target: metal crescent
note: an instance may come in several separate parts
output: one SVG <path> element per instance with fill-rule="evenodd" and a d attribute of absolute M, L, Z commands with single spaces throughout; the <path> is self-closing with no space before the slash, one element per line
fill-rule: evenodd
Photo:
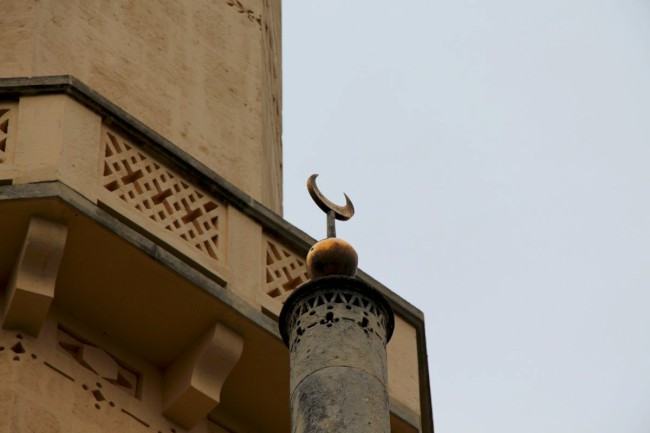
<path fill-rule="evenodd" d="M 323 211 L 327 213 L 331 211 L 334 212 L 335 218 L 342 221 L 349 220 L 354 214 L 354 207 L 348 196 L 344 194 L 346 201 L 345 206 L 339 206 L 333 203 L 329 200 L 321 193 L 316 184 L 316 179 L 319 174 L 312 174 L 307 181 L 307 188 L 312 198 L 315 202 Z"/>

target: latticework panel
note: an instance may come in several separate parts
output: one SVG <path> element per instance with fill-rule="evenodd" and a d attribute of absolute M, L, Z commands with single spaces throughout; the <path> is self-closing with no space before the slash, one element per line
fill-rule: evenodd
<path fill-rule="evenodd" d="M 13 126 L 11 126 L 12 109 L 10 108 L 0 106 L 0 163 L 4 163 L 7 159 L 9 150 L 8 148 L 9 134 L 9 128 Z"/>
<path fill-rule="evenodd" d="M 103 135 L 104 139 L 104 155 L 102 181 L 104 188 L 130 205 L 131 208 L 176 235 L 188 244 L 204 253 L 213 260 L 223 260 L 225 246 L 221 239 L 220 226 L 225 220 L 225 208 L 222 204 L 190 184 L 124 139 L 112 131 L 105 130 Z"/>
<path fill-rule="evenodd" d="M 267 295 L 277 301 L 283 303 L 293 290 L 308 280 L 305 262 L 294 253 L 281 246 L 280 244 L 270 239 L 266 239 L 266 266 L 265 273 L 266 277 L 265 281 L 264 290 Z"/>

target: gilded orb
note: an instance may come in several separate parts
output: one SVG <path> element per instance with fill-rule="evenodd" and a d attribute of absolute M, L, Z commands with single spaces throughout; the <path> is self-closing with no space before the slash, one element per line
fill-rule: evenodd
<path fill-rule="evenodd" d="M 347 242 L 341 239 L 332 237 L 321 240 L 312 246 L 307 255 L 306 262 L 308 276 L 312 279 L 327 276 L 336 275 L 353 277 L 356 275 L 358 262 L 358 255 L 352 246 Z"/>

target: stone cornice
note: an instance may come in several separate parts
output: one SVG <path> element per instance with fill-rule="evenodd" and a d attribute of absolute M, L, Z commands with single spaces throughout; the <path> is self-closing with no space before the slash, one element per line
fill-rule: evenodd
<path fill-rule="evenodd" d="M 226 305 L 259 327 L 275 337 L 280 338 L 275 321 L 245 302 L 241 298 L 198 270 L 193 266 L 180 259 L 174 254 L 161 247 L 155 242 L 135 229 L 130 227 L 108 212 L 95 205 L 66 185 L 58 181 L 32 184 L 0 186 L 0 201 L 40 199 L 55 199 L 61 201 L 92 220 L 103 228 L 130 243 L 155 260 L 163 264 L 177 273 L 185 279 Z"/>

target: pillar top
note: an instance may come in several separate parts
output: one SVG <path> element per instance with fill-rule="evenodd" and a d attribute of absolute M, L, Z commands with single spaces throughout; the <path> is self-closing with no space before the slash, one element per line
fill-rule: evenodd
<path fill-rule="evenodd" d="M 321 240 L 312 246 L 307 255 L 306 260 L 307 273 L 310 279 L 334 275 L 354 277 L 357 271 L 358 261 L 358 256 L 352 245 L 345 241 L 336 237 L 335 220 L 346 221 L 354 215 L 354 207 L 348 196 L 344 194 L 346 202 L 344 206 L 336 205 L 324 196 L 319 189 L 316 183 L 317 174 L 313 174 L 308 178 L 307 189 L 310 195 L 319 208 L 327 214 L 327 238 Z"/>
<path fill-rule="evenodd" d="M 394 313 L 388 300 L 378 291 L 366 283 L 356 278 L 338 275 L 333 275 L 313 279 L 301 285 L 289 296 L 284 304 L 279 317 L 279 327 L 282 338 L 286 346 L 290 347 L 290 331 L 296 318 L 303 314 L 308 314 L 310 306 L 314 307 L 326 304 L 337 304 L 348 303 L 350 308 L 363 308 L 384 316 L 385 322 L 386 343 L 390 340 L 394 327 Z"/>
<path fill-rule="evenodd" d="M 358 256 L 354 248 L 349 243 L 342 239 L 338 238 L 329 237 L 315 243 L 308 252 L 306 259 L 306 263 L 307 273 L 310 279 L 314 279 L 322 277 L 335 275 L 353 277 L 356 275 L 358 264 Z"/>

